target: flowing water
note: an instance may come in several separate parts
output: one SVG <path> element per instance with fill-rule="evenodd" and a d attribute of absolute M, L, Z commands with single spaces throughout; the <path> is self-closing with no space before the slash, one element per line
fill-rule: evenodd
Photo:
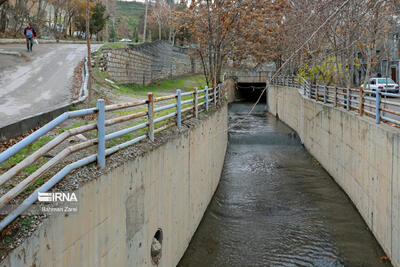
<path fill-rule="evenodd" d="M 265 114 L 263 105 L 258 106 L 253 114 L 246 119 L 246 114 L 252 105 L 243 103 L 236 103 L 229 106 L 229 142 L 223 170 L 219 186 L 186 252 L 178 266 L 341 266 L 392 266 L 387 262 L 383 262 L 380 258 L 385 255 L 359 214 L 349 199 L 328 174 L 311 156 L 302 146 L 295 132 L 277 119 Z"/>

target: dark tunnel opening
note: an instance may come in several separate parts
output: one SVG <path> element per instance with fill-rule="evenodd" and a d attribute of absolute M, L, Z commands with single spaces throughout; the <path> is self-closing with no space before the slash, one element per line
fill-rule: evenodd
<path fill-rule="evenodd" d="M 260 98 L 260 99 L 259 103 L 266 103 L 266 92 L 263 92 L 264 88 L 265 90 L 266 83 L 237 83 L 237 96 L 241 99 L 246 101 L 247 102 L 256 102 L 259 98 Z M 261 99 L 260 96 L 261 94 L 262 94 Z"/>

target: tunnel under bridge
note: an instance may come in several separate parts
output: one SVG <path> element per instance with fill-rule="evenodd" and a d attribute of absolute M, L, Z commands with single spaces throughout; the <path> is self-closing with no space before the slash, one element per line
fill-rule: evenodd
<path fill-rule="evenodd" d="M 234 83 L 234 94 L 236 100 L 243 100 L 252 102 L 256 102 L 258 100 L 262 103 L 266 103 L 266 92 L 262 92 L 266 88 L 267 81 L 271 76 L 273 72 L 264 71 L 238 71 L 226 73 L 224 78 L 232 80 Z"/>

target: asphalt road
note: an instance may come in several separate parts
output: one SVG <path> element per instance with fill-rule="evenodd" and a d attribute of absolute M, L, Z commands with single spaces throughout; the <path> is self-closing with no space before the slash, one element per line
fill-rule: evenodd
<path fill-rule="evenodd" d="M 24 118 L 32 116 L 43 112 L 47 112 L 67 104 L 71 101 L 71 91 L 73 84 L 73 76 L 75 68 L 86 55 L 86 45 L 82 44 L 42 44 L 33 47 L 33 53 L 26 53 L 26 46 L 22 44 L 14 44 L 12 45 L 0 45 L 0 49 L 20 52 L 22 57 L 3 55 L 0 54 L 0 128 L 18 121 Z M 102 45 L 92 45 L 93 50 L 97 49 Z"/>

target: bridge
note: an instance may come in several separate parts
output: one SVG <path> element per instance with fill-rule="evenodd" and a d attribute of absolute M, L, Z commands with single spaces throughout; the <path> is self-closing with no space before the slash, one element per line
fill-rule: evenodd
<path fill-rule="evenodd" d="M 298 77 L 281 76 L 270 79 L 265 98 L 269 114 L 265 113 L 265 105 L 252 106 L 267 82 L 268 73 L 247 73 L 241 76 L 237 73 L 225 76 L 224 84 L 212 88 L 202 88 L 189 92 L 179 92 L 158 98 L 149 93 L 147 100 L 107 106 L 100 99 L 96 108 L 68 112 L 0 155 L 0 161 L 6 160 L 63 120 L 76 116 L 94 115 L 96 122 L 63 132 L 36 152 L 0 176 L 0 182 L 8 187 L 0 199 L 4 214 L 0 223 L 2 234 L 10 240 L 12 247 L 1 251 L 3 265 L 70 266 L 202 266 L 206 265 L 263 266 L 291 265 L 330 266 L 363 265 L 368 266 L 400 266 L 399 201 L 400 156 L 398 152 L 400 141 L 395 97 L 384 93 L 311 84 Z M 62 150 L 23 181 L 17 175 L 68 137 L 91 130 L 93 139 L 75 144 Z M 46 192 L 75 192 L 78 201 L 74 203 L 38 203 L 38 194 Z M 117 118 L 107 117 L 107 112 L 129 108 L 131 113 Z M 54 168 L 53 175 L 40 184 L 34 184 L 43 174 Z M 42 214 L 43 206 L 47 209 L 67 208 L 76 210 Z M 86 151 L 79 160 L 68 158 L 70 152 Z M 31 184 L 37 185 L 33 192 L 28 190 Z M 226 98 L 233 100 L 228 109 Z M 122 122 L 120 129 L 112 127 Z M 66 159 L 64 166 L 56 165 Z"/>

